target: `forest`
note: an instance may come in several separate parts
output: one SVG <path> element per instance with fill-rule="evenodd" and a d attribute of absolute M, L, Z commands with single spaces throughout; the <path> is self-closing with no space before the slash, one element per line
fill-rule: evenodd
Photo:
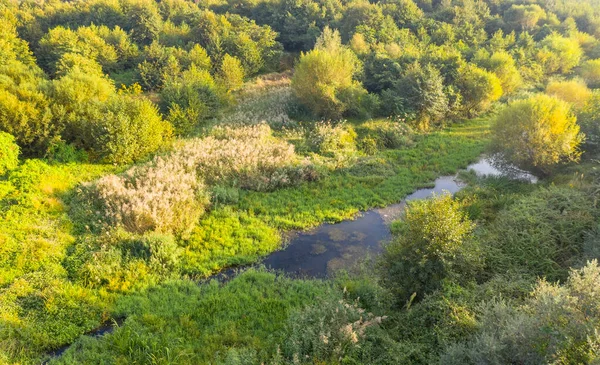
<path fill-rule="evenodd" d="M 0 364 L 220 364 L 224 365 L 413 364 L 600 364 L 600 9 L 598 0 L 0 0 Z M 297 245 L 297 236 L 309 242 L 310 260 L 319 260 L 339 250 L 322 275 L 272 269 L 263 260 Z M 385 240 L 338 228 L 374 214 L 384 228 Z M 457 191 L 430 194 L 424 199 L 402 200 L 419 189 L 432 189 L 440 177 L 449 177 Z M 469 168 L 479 161 L 490 161 L 497 174 L 481 174 Z M 325 246 L 317 232 L 324 226 L 332 244 Z M 385 207 L 400 211 L 386 220 Z"/>

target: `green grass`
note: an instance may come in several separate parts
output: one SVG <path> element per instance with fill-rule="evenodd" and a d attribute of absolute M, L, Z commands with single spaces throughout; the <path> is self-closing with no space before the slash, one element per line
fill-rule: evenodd
<path fill-rule="evenodd" d="M 69 280 L 62 264 L 68 248 L 76 239 L 73 230 L 73 225 L 67 214 L 68 208 L 64 198 L 77 183 L 93 179 L 115 170 L 114 166 L 83 164 L 50 165 L 38 160 L 28 160 L 0 182 L 0 362 L 19 361 L 26 363 L 43 351 L 60 346 L 99 325 L 110 301 L 105 294 L 85 288 Z"/>
<path fill-rule="evenodd" d="M 276 346 L 283 341 L 284 327 L 291 311 L 301 308 L 308 303 L 327 298 L 342 299 L 342 293 L 326 282 L 311 280 L 294 280 L 262 271 L 250 270 L 221 287 L 217 280 L 200 286 L 190 281 L 174 281 L 119 300 L 115 310 L 116 315 L 127 317 L 124 325 L 116 329 L 114 333 L 98 339 L 83 337 L 60 358 L 51 363 L 62 364 L 117 363 L 130 364 L 165 364 L 169 363 L 190 364 L 204 364 L 224 361 L 234 349 L 250 350 L 259 359 L 266 359 L 276 352 Z"/>
<path fill-rule="evenodd" d="M 306 229 L 324 222 L 338 222 L 352 217 L 360 211 L 383 206 L 397 202 L 413 191 L 430 183 L 441 175 L 453 174 L 475 161 L 484 152 L 488 139 L 488 121 L 481 119 L 466 122 L 431 134 L 417 136 L 414 146 L 397 150 L 385 150 L 365 159 L 374 160 L 379 171 L 375 174 L 367 169 L 370 167 L 366 164 L 336 171 L 316 183 L 306 183 L 298 187 L 278 190 L 270 193 L 247 192 L 241 195 L 238 209 L 243 210 L 255 215 L 278 229 Z"/>

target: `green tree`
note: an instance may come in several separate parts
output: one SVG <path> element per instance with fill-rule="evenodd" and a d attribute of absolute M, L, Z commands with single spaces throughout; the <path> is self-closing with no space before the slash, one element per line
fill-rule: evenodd
<path fill-rule="evenodd" d="M 516 91 L 520 87 L 522 86 L 523 82 L 522 78 L 517 68 L 513 57 L 508 52 L 502 51 L 495 52 L 490 56 L 484 49 L 482 52 L 478 52 L 475 57 L 474 62 L 479 66 L 495 74 L 499 79 L 501 83 L 502 89 L 505 94 L 510 94 Z"/>
<path fill-rule="evenodd" d="M 479 256 L 478 249 L 470 237 L 475 226 L 461 209 L 460 203 L 454 200 L 451 195 L 445 194 L 440 196 L 410 204 L 407 209 L 403 220 L 394 224 L 394 240 L 387 245 L 380 260 L 380 276 L 383 284 L 392 291 L 401 304 L 415 294 L 420 298 L 440 287 L 442 279 L 449 277 L 455 279 L 466 280 L 478 266 Z"/>
<path fill-rule="evenodd" d="M 144 61 L 138 64 L 137 68 L 142 85 L 147 90 L 160 90 L 163 86 L 166 80 L 174 78 L 178 75 L 180 68 L 179 62 L 177 58 L 174 54 L 174 49 L 165 47 L 154 41 L 151 45 L 146 47 L 144 51 L 145 54 Z"/>
<path fill-rule="evenodd" d="M 243 85 L 244 77 L 244 69 L 239 59 L 226 54 L 223 58 L 219 71 L 219 80 L 228 91 L 232 91 L 238 89 Z"/>
<path fill-rule="evenodd" d="M 493 138 L 493 149 L 509 162 L 514 164 L 518 167 L 535 172 L 549 173 L 555 165 L 565 162 L 575 161 L 580 157 L 579 145 L 583 139 L 580 129 L 568 103 L 553 97 L 542 94 L 539 94 L 526 99 L 513 101 L 499 113 L 496 118 L 492 132 Z"/>
<path fill-rule="evenodd" d="M 360 65 L 355 55 L 352 51 L 341 44 L 341 39 L 338 31 L 333 31 L 326 27 L 312 51 L 302 54 L 296 67 L 292 82 L 294 92 L 301 102 L 318 115 L 329 118 L 338 118 L 351 106 L 341 101 L 339 97 L 341 93 L 350 89 L 364 89 L 354 78 L 360 69 Z"/>
<path fill-rule="evenodd" d="M 577 40 L 572 38 L 566 38 L 556 33 L 552 33 L 542 40 L 540 44 L 541 48 L 538 52 L 537 57 L 538 61 L 542 64 L 547 74 L 550 74 L 559 72 L 565 74 L 578 65 L 583 55 L 583 52 Z"/>
<path fill-rule="evenodd" d="M 102 161 L 121 164 L 125 164 L 141 160 L 165 145 L 170 140 L 172 132 L 171 125 L 162 119 L 160 114 L 155 106 L 150 100 L 134 95 L 119 94 L 106 102 L 100 110 L 98 115 L 90 121 L 89 126 L 91 130 L 89 134 L 91 139 L 88 143 L 94 158 Z"/>
<path fill-rule="evenodd" d="M 164 112 L 168 114 L 167 118 L 173 125 L 177 134 L 184 135 L 189 133 L 201 122 L 209 117 L 213 117 L 222 103 L 222 96 L 214 80 L 208 71 L 199 69 L 193 66 L 188 70 L 184 71 L 179 77 L 168 80 L 165 86 L 161 92 L 161 107 Z"/>
<path fill-rule="evenodd" d="M 127 30 L 129 30 L 132 39 L 138 44 L 147 45 L 156 40 L 162 25 L 162 20 L 157 7 L 157 2 L 150 0 L 122 0 L 122 6 L 125 17 L 127 20 Z"/>
<path fill-rule="evenodd" d="M 520 5 L 514 4 L 504 12 L 504 21 L 509 24 L 513 30 L 524 31 L 529 31 L 534 29 L 538 22 L 546 17 L 546 12 L 538 4 L 524 5 Z"/>
<path fill-rule="evenodd" d="M 421 129 L 425 130 L 441 121 L 449 111 L 448 100 L 444 88 L 443 79 L 439 71 L 430 64 L 423 67 L 417 63 L 409 66 L 402 78 L 396 81 L 394 87 L 385 91 L 382 105 L 389 114 L 414 114 L 417 126 Z"/>

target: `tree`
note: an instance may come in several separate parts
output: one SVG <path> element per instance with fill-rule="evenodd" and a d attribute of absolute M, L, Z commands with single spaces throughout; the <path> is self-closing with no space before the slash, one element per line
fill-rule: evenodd
<path fill-rule="evenodd" d="M 128 27 L 132 39 L 137 43 L 144 45 L 148 45 L 154 40 L 156 40 L 161 27 L 162 20 L 158 11 L 157 4 L 156 2 L 149 0 L 125 0 L 122 5 Z"/>
<path fill-rule="evenodd" d="M 176 77 L 180 70 L 180 68 L 178 60 L 173 53 L 173 48 L 164 47 L 157 42 L 154 42 L 145 48 L 145 60 L 137 66 L 142 85 L 146 90 L 160 90 L 164 84 L 166 80 Z"/>
<path fill-rule="evenodd" d="M 583 63 L 579 71 L 580 76 L 585 80 L 590 87 L 595 88 L 600 88 L 600 59 L 592 59 L 594 60 L 589 60 Z"/>
<path fill-rule="evenodd" d="M 420 129 L 426 130 L 433 124 L 437 123 L 444 118 L 449 110 L 448 101 L 444 88 L 443 79 L 440 73 L 436 68 L 429 64 L 423 67 L 417 63 L 408 67 L 401 79 L 397 80 L 394 87 L 385 91 L 383 106 L 386 110 L 393 111 L 389 114 L 400 114 L 407 113 L 414 114 L 416 123 Z"/>
<path fill-rule="evenodd" d="M 165 114 L 169 113 L 167 119 L 174 125 L 176 134 L 185 135 L 192 131 L 201 121 L 214 116 L 222 101 L 222 97 L 212 77 L 208 71 L 199 69 L 192 65 L 190 69 L 183 72 L 180 77 L 169 79 L 160 94 L 161 98 L 161 108 Z"/>
<path fill-rule="evenodd" d="M 457 81 L 458 88 L 462 97 L 463 108 L 468 116 L 473 116 L 480 112 L 488 109 L 492 102 L 496 101 L 501 97 L 503 92 L 500 80 L 496 75 L 488 71 L 482 69 L 472 64 L 467 64 L 459 70 L 460 77 Z"/>
<path fill-rule="evenodd" d="M 51 101 L 51 109 L 54 123 L 60 127 L 62 139 L 84 149 L 90 149 L 92 137 L 86 134 L 93 119 L 100 117 L 98 114 L 102 104 L 115 95 L 115 89 L 113 81 L 98 71 L 99 65 L 94 65 L 86 62 L 67 65 L 67 61 L 60 66 L 61 73 L 66 72 L 63 76 L 52 81 L 48 88 L 48 95 Z M 73 57 L 68 60 L 79 61 L 77 57 Z"/>
<path fill-rule="evenodd" d="M 325 28 L 314 49 L 306 53 L 302 53 L 292 80 L 292 88 L 301 102 L 314 111 L 317 115 L 329 118 L 338 118 L 351 106 L 339 99 L 340 93 L 352 89 L 365 90 L 353 77 L 360 71 L 360 65 L 356 56 L 352 51 L 341 44 L 341 39 L 338 31 L 333 31 L 328 28 Z"/>
<path fill-rule="evenodd" d="M 513 30 L 524 31 L 530 31 L 537 25 L 540 20 L 546 17 L 546 13 L 538 4 L 524 5 L 519 5 L 513 4 L 509 9 L 504 12 L 504 20 L 511 26 Z"/>
<path fill-rule="evenodd" d="M 478 266 L 478 251 L 476 245 L 468 244 L 474 225 L 461 209 L 460 203 L 454 200 L 450 194 L 444 195 L 413 203 L 407 207 L 404 219 L 395 226 L 395 239 L 385 247 L 379 266 L 383 284 L 393 292 L 401 304 L 416 293 L 419 298 L 440 287 L 442 279 L 451 276 L 464 279 Z"/>
<path fill-rule="evenodd" d="M 504 159 L 520 168 L 546 174 L 550 172 L 555 165 L 566 162 L 578 160 L 580 155 L 579 146 L 583 139 L 580 129 L 576 122 L 576 118 L 571 112 L 569 104 L 556 98 L 542 94 L 538 94 L 529 98 L 512 102 L 499 113 L 495 121 L 492 132 L 493 138 L 493 149 Z"/>
<path fill-rule="evenodd" d="M 517 68 L 513 57 L 508 53 L 504 51 L 499 51 L 495 52 L 490 56 L 486 51 L 482 49 L 482 52 L 478 52 L 475 57 L 474 62 L 479 66 L 495 74 L 499 79 L 501 83 L 502 89 L 505 94 L 510 94 L 516 91 L 523 83 L 522 78 Z"/>
<path fill-rule="evenodd" d="M 223 58 L 220 68 L 219 73 L 219 79 L 228 91 L 232 91 L 238 89 L 243 85 L 244 79 L 244 69 L 239 59 L 226 54 Z"/>

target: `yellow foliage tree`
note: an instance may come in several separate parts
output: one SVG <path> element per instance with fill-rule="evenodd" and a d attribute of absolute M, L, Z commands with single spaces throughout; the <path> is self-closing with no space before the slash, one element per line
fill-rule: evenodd
<path fill-rule="evenodd" d="M 493 149 L 507 161 L 521 168 L 545 174 L 549 173 L 555 165 L 566 162 L 575 161 L 580 157 L 579 145 L 584 138 L 568 103 L 557 98 L 543 94 L 539 94 L 526 99 L 513 101 L 498 114 L 493 127 Z"/>

